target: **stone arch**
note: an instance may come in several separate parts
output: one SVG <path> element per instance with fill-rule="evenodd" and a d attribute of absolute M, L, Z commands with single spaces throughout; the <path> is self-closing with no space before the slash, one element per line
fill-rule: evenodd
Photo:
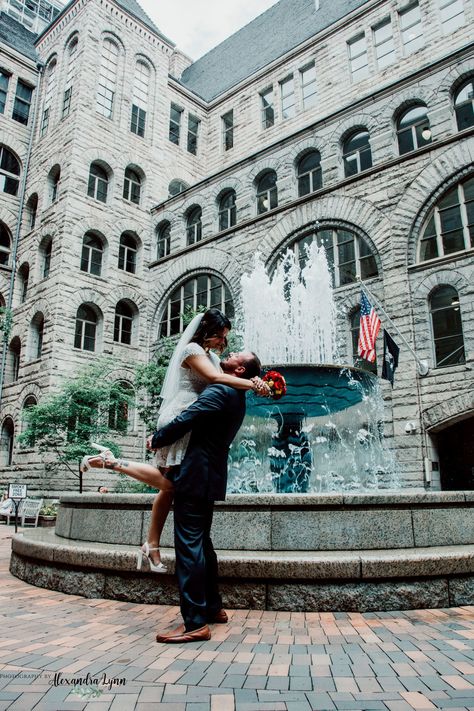
<path fill-rule="evenodd" d="M 13 229 L 10 225 L 16 225 L 16 217 L 13 211 L 12 212 L 9 208 L 2 204 L 0 207 L 0 221 L 7 227 L 11 234 L 13 239 Z"/>
<path fill-rule="evenodd" d="M 23 172 L 23 161 L 21 157 L 25 152 L 25 146 L 23 145 L 11 134 L 5 134 L 5 140 L 1 140 L 0 143 L 13 153 L 15 157 L 18 161 L 20 166 L 20 171 Z"/>
<path fill-rule="evenodd" d="M 391 225 L 389 220 L 380 210 L 370 203 L 358 198 L 349 197 L 341 193 L 335 193 L 330 196 L 323 196 L 316 201 L 305 203 L 284 214 L 269 230 L 266 236 L 259 244 L 259 249 L 266 261 L 270 261 L 276 250 L 280 249 L 289 239 L 303 229 L 317 222 L 338 223 L 343 224 L 364 237 L 373 248 L 378 262 L 382 267 L 381 271 L 392 262 L 391 235 Z M 334 211 L 335 199 L 337 198 L 337 212 Z M 357 215 L 357 225 L 353 221 L 353 215 Z"/>
<path fill-rule="evenodd" d="M 412 287 L 412 296 L 413 302 L 420 306 L 424 303 L 428 302 L 430 296 L 437 287 L 444 286 L 452 286 L 461 294 L 469 288 L 469 284 L 465 276 L 458 271 L 444 268 L 429 274 L 418 284 Z"/>
<path fill-rule="evenodd" d="M 31 396 L 35 397 L 37 403 L 39 403 L 43 392 L 42 388 L 36 383 L 30 383 L 25 385 L 20 389 L 17 401 L 18 410 L 20 413 L 23 408 L 24 403 L 27 397 Z"/>
<path fill-rule="evenodd" d="M 474 389 L 457 395 L 451 398 L 445 399 L 438 403 L 422 411 L 421 415 L 424 428 L 430 433 L 434 433 L 458 421 L 474 415 Z"/>
<path fill-rule="evenodd" d="M 156 66 L 153 60 L 147 55 L 141 52 L 137 52 L 134 56 L 134 62 L 140 62 L 140 61 L 147 64 L 154 73 L 156 74 Z"/>
<path fill-rule="evenodd" d="M 164 222 L 169 222 L 172 228 L 178 222 L 179 218 L 175 212 L 168 210 L 162 210 L 159 214 L 155 213 L 152 217 L 152 226 L 153 236 L 156 236 L 156 231 L 159 225 Z"/>
<path fill-rule="evenodd" d="M 92 289 L 85 288 L 74 292 L 70 295 L 69 304 L 70 305 L 69 312 L 69 318 L 74 321 L 75 320 L 78 308 L 83 304 L 90 304 L 96 306 L 101 312 L 103 316 L 110 307 L 110 302 L 100 293 Z"/>
<path fill-rule="evenodd" d="M 40 299 L 31 305 L 29 307 L 25 314 L 25 317 L 29 328 L 29 326 L 32 320 L 37 313 L 42 313 L 44 317 L 45 325 L 51 317 L 50 312 L 50 304 L 44 299 Z"/>
<path fill-rule="evenodd" d="M 112 30 L 106 29 L 101 32 L 100 39 L 100 43 L 102 44 L 106 38 L 116 43 L 119 47 L 122 53 L 125 54 L 125 46 L 123 41 L 120 37 L 116 32 Z"/>
<path fill-rule="evenodd" d="M 157 330 L 158 317 L 164 303 L 175 287 L 181 282 L 199 273 L 208 273 L 217 275 L 228 285 L 234 301 L 234 305 L 238 304 L 240 297 L 240 278 L 242 274 L 242 264 L 222 248 L 214 246 L 210 246 L 183 255 L 178 262 L 170 263 L 168 270 L 160 276 L 160 286 L 150 294 L 150 340 L 154 340 L 153 335 Z"/>
<path fill-rule="evenodd" d="M 256 182 L 259 177 L 264 173 L 268 171 L 272 171 L 276 172 L 278 180 L 279 174 L 283 166 L 283 160 L 280 158 L 273 158 L 269 157 L 257 163 L 247 174 L 247 179 L 251 184 L 253 188 L 255 188 Z"/>
<path fill-rule="evenodd" d="M 237 200 L 242 191 L 244 186 L 243 185 L 242 180 L 233 176 L 231 177 L 224 178 L 215 185 L 209 194 L 208 201 L 210 204 L 217 205 L 221 197 L 228 191 L 234 190 Z"/>
<path fill-rule="evenodd" d="M 74 30 L 68 34 L 66 39 L 63 45 L 63 50 L 66 51 L 70 44 L 76 37 L 79 42 L 79 40 L 80 34 L 78 30 Z"/>
<path fill-rule="evenodd" d="M 470 58 L 466 58 L 466 59 L 457 63 L 446 72 L 444 77 L 437 86 L 436 91 L 437 95 L 445 95 L 452 99 L 454 94 L 457 89 L 465 80 L 474 75 L 474 59 Z"/>
<path fill-rule="evenodd" d="M 140 292 L 136 289 L 130 286 L 123 286 L 115 289 L 113 293 L 114 299 L 112 306 L 114 310 L 117 303 L 122 300 L 129 302 L 134 305 L 138 312 L 142 313 L 146 306 L 146 302 L 144 298 Z"/>
<path fill-rule="evenodd" d="M 138 242 L 137 247 L 141 250 L 146 240 L 146 235 L 145 228 L 130 219 L 125 219 L 115 222 L 111 232 L 119 239 L 122 234 L 126 232 L 134 235 Z"/>
<path fill-rule="evenodd" d="M 422 103 L 426 105 L 428 113 L 433 102 L 434 96 L 433 88 L 418 84 L 396 93 L 387 103 L 385 107 L 385 115 L 393 122 L 395 116 L 412 105 Z"/>
<path fill-rule="evenodd" d="M 404 192 L 403 196 L 392 216 L 392 222 L 396 227 L 393 232 L 394 239 L 393 246 L 395 256 L 406 261 L 407 265 L 414 264 L 416 260 L 416 251 L 421 228 L 428 213 L 438 198 L 453 184 L 472 171 L 472 164 L 474 160 L 474 144 L 463 143 L 450 145 L 436 158 L 425 167 L 421 169 Z"/>

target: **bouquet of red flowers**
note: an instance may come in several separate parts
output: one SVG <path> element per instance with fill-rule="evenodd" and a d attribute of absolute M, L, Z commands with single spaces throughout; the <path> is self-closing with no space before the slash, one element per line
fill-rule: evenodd
<path fill-rule="evenodd" d="M 282 374 L 274 370 L 270 370 L 264 375 L 262 379 L 269 387 L 271 391 L 270 397 L 275 400 L 279 399 L 285 395 L 287 391 L 286 381 Z"/>

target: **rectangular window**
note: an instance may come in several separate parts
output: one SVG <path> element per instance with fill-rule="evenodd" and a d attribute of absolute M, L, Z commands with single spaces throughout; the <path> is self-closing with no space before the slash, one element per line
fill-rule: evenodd
<path fill-rule="evenodd" d="M 418 2 L 415 2 L 399 12 L 400 26 L 403 49 L 405 55 L 412 53 L 424 45 L 423 30 L 421 19 L 421 14 Z"/>
<path fill-rule="evenodd" d="M 176 105 L 172 103 L 170 109 L 169 139 L 173 144 L 179 145 L 180 137 L 181 115 L 182 116 L 183 109 Z"/>
<path fill-rule="evenodd" d="M 263 128 L 266 129 L 273 126 L 275 122 L 274 100 L 273 91 L 273 86 L 260 94 L 261 100 L 262 124 Z"/>
<path fill-rule="evenodd" d="M 41 136 L 45 134 L 47 130 L 49 123 L 49 111 L 50 111 L 49 107 L 44 109 L 42 119 L 41 127 L 40 132 Z"/>
<path fill-rule="evenodd" d="M 394 62 L 396 58 L 391 19 L 388 18 L 373 28 L 373 36 L 375 55 L 378 68 L 382 69 Z"/>
<path fill-rule="evenodd" d="M 132 107 L 131 124 L 130 131 L 143 138 L 145 134 L 146 111 L 133 104 Z"/>
<path fill-rule="evenodd" d="M 197 152 L 198 139 L 198 135 L 200 120 L 196 117 L 189 113 L 188 118 L 188 123 L 187 146 L 187 150 L 195 156 Z"/>
<path fill-rule="evenodd" d="M 28 124 L 33 88 L 22 81 L 18 80 L 12 116 L 13 119 L 25 125 Z"/>
<path fill-rule="evenodd" d="M 445 34 L 451 33 L 464 24 L 464 9 L 463 0 L 440 0 L 439 4 L 440 12 L 440 16 L 443 32 Z"/>
<path fill-rule="evenodd" d="M 8 88 L 9 84 L 9 79 L 10 75 L 3 70 L 0 70 L 0 113 L 4 113 L 7 97 Z"/>
<path fill-rule="evenodd" d="M 223 145 L 225 151 L 226 151 L 232 148 L 234 144 L 234 125 L 233 110 L 231 110 L 222 116 Z"/>
<path fill-rule="evenodd" d="M 353 82 L 357 82 L 365 78 L 369 75 L 367 46 L 365 34 L 361 34 L 348 42 L 348 46 L 349 60 L 352 79 Z"/>
<path fill-rule="evenodd" d="M 65 90 L 63 100 L 62 118 L 64 118 L 69 114 L 71 105 L 72 91 L 72 86 L 71 86 Z"/>
<path fill-rule="evenodd" d="M 280 82 L 281 114 L 283 119 L 288 119 L 295 116 L 295 98 L 294 77 L 291 76 Z"/>
<path fill-rule="evenodd" d="M 310 108 L 316 105 L 316 72 L 315 63 L 313 62 L 300 70 L 301 85 L 303 108 L 304 109 Z"/>

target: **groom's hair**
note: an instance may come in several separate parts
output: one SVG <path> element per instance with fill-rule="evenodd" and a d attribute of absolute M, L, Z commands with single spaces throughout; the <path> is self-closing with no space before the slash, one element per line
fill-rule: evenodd
<path fill-rule="evenodd" d="M 251 352 L 251 357 L 243 361 L 241 364 L 245 369 L 245 373 L 244 377 L 248 379 L 255 377 L 260 376 L 261 370 L 261 363 L 259 359 L 255 353 Z"/>

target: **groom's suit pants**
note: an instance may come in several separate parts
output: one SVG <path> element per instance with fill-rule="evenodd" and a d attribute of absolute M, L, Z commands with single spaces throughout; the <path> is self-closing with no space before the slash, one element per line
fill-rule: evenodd
<path fill-rule="evenodd" d="M 176 493 L 174 500 L 174 518 L 176 567 L 180 596 L 181 612 L 187 631 L 200 628 L 213 618 L 222 607 L 222 600 L 218 592 L 217 567 L 217 559 L 210 536 L 213 515 L 214 501 Z"/>

